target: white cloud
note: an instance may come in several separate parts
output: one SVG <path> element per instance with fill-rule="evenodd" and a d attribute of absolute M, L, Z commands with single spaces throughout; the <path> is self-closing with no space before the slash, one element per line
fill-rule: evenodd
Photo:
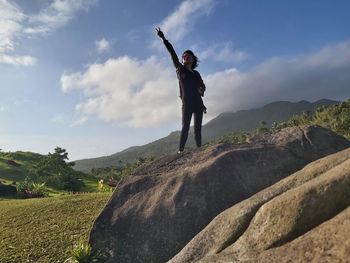
<path fill-rule="evenodd" d="M 215 44 L 202 51 L 198 52 L 198 55 L 200 59 L 209 59 L 220 62 L 239 62 L 244 60 L 249 56 L 244 51 L 236 50 L 233 49 L 233 46 L 231 42 L 227 42 L 225 43 L 221 43 Z"/>
<path fill-rule="evenodd" d="M 3 54 L 0 53 L 0 63 L 8 64 L 18 66 L 32 66 L 36 64 L 37 63 L 37 59 L 33 57 L 29 56 L 14 56 Z"/>
<path fill-rule="evenodd" d="M 96 46 L 98 52 L 100 53 L 108 51 L 110 47 L 110 43 L 104 38 L 103 38 L 100 40 L 95 42 Z"/>
<path fill-rule="evenodd" d="M 15 49 L 17 37 L 21 34 L 23 27 L 22 23 L 26 18 L 26 17 L 18 6 L 8 1 L 4 0 L 0 0 L 0 63 L 15 65 L 21 65 L 28 66 L 36 64 L 36 59 L 30 56 L 21 56 L 11 55 L 7 52 L 13 52 Z"/>
<path fill-rule="evenodd" d="M 85 72 L 78 72 L 70 74 L 63 74 L 61 78 L 61 87 L 64 92 L 69 92 L 75 90 L 81 90 L 85 95 L 87 99 L 76 106 L 76 110 L 84 116 L 94 115 L 106 121 L 113 122 L 117 121 L 124 124 L 135 127 L 150 127 L 165 123 L 170 123 L 175 119 L 179 117 L 179 93 L 175 73 L 153 57 L 146 60 L 138 60 L 125 56 L 114 59 L 110 59 L 102 64 L 94 64 L 89 66 Z"/>
<path fill-rule="evenodd" d="M 47 33 L 56 30 L 56 29 L 65 25 L 71 20 L 78 11 L 83 10 L 89 10 L 90 7 L 97 3 L 97 0 L 55 0 L 38 14 L 29 17 L 29 22 L 31 26 L 24 29 L 24 32 L 29 34 L 42 33 Z"/>
<path fill-rule="evenodd" d="M 259 107 L 270 102 L 280 100 L 298 101 L 303 99 L 314 101 L 323 98 L 330 98 L 340 100 L 350 98 L 350 42 L 345 42 L 327 47 L 315 53 L 290 59 L 276 58 L 267 61 L 248 71 L 243 72 L 233 68 L 203 76 L 207 89 L 204 101 L 208 109 L 208 115 L 206 119 L 214 117 L 222 112 L 254 108 Z M 61 75 L 61 87 L 64 92 L 81 91 L 85 96 L 85 100 L 79 103 L 76 107 L 77 112 L 84 116 L 94 115 L 101 119 L 111 122 L 118 121 L 134 127 L 149 127 L 180 120 L 180 105 L 178 85 L 173 69 L 166 66 L 161 62 L 152 57 L 146 60 L 138 60 L 126 56 L 114 59 L 110 59 L 104 63 L 90 65 L 85 71 Z"/>
<path fill-rule="evenodd" d="M 161 27 L 162 31 L 167 35 L 171 35 L 171 39 L 175 42 L 181 40 L 183 37 L 191 32 L 192 28 L 197 20 L 204 15 L 208 15 L 212 10 L 214 6 L 215 0 L 186 0 L 181 3 L 177 9 L 157 25 Z"/>
<path fill-rule="evenodd" d="M 4 106 L 0 106 L 0 113 L 1 113 L 6 111 L 6 107 Z"/>
<path fill-rule="evenodd" d="M 26 16 L 22 12 L 19 7 L 12 3 L 5 0 L 0 0 L 0 53 L 8 51 L 13 51 L 15 46 L 14 39 L 15 35 L 21 32 L 22 28 L 22 22 Z"/>
<path fill-rule="evenodd" d="M 37 59 L 31 56 L 15 54 L 17 42 L 24 37 L 29 34 L 47 33 L 65 25 L 71 20 L 78 11 L 83 10 L 87 10 L 99 0 L 53 0 L 51 4 L 41 10 L 39 14 L 29 15 L 24 14 L 20 7 L 11 1 L 5 0 L 0 0 L 0 63 L 15 65 L 31 66 L 36 64 Z"/>
<path fill-rule="evenodd" d="M 347 100 L 350 96 L 350 42 L 344 42 L 326 47 L 312 54 L 301 56 L 291 59 L 276 58 L 268 60 L 249 71 L 245 72 L 241 72 L 236 69 L 227 70 L 211 74 L 203 78 L 207 86 L 207 93 L 206 98 L 208 111 L 214 115 L 227 111 L 255 108 L 273 101 L 284 100 L 293 101 L 306 100 L 313 101 L 324 98 L 329 98 L 339 100 Z"/>

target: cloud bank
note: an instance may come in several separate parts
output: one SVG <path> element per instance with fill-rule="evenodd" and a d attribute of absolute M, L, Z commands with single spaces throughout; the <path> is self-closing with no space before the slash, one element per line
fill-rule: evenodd
<path fill-rule="evenodd" d="M 313 101 L 324 98 L 328 98 L 340 100 L 344 100 L 350 98 L 350 74 L 348 74 L 350 67 L 350 42 L 343 42 L 326 47 L 314 53 L 293 58 L 288 59 L 280 58 L 273 58 L 246 72 L 241 72 L 235 69 L 226 70 L 222 72 L 217 72 L 209 75 L 205 78 L 208 88 L 208 108 L 213 110 L 216 114 L 222 112 L 235 110 L 248 109 L 261 106 L 272 101 L 284 100 L 293 101 L 306 100 Z"/>
<path fill-rule="evenodd" d="M 304 99 L 314 101 L 323 98 L 328 98 L 344 100 L 350 97 L 350 42 L 344 42 L 326 47 L 312 54 L 300 56 L 288 59 L 282 58 L 274 58 L 266 61 L 254 68 L 245 72 L 233 68 L 203 76 L 207 89 L 204 100 L 211 118 L 225 111 L 232 111 L 259 107 L 272 101 L 282 100 L 297 101 Z M 138 60 L 125 56 L 120 58 L 110 59 L 102 64 L 92 64 L 85 71 L 61 75 L 61 87 L 64 92 L 80 91 L 85 95 L 85 99 L 76 106 L 77 112 L 84 116 L 95 116 L 107 122 L 119 122 L 134 127 L 150 127 L 168 123 L 180 121 L 180 103 L 176 76 L 173 69 L 168 67 L 154 57 L 144 60 Z"/>
<path fill-rule="evenodd" d="M 96 0 L 54 0 L 37 14 L 31 15 L 26 15 L 19 6 L 11 1 L 5 0 L 0 0 L 0 63 L 21 66 L 32 66 L 37 63 L 37 59 L 28 55 L 22 55 L 16 54 L 16 47 L 21 39 L 29 35 L 40 34 L 45 34 L 53 31 L 60 27 L 65 26 L 75 15 L 79 10 L 87 10 L 98 1 Z"/>
<path fill-rule="evenodd" d="M 80 91 L 84 94 L 86 99 L 82 102 L 76 105 L 76 110 L 83 116 L 87 116 L 92 115 L 109 122 L 117 122 L 134 127 L 151 127 L 166 123 L 172 123 L 174 119 L 178 118 L 180 113 L 179 109 L 180 101 L 178 98 L 179 92 L 174 72 L 152 57 L 146 60 L 139 60 L 126 56 L 114 59 L 110 59 L 102 64 L 93 64 L 89 66 L 85 72 L 78 72 L 70 74 L 63 74 L 61 78 L 61 87 L 64 92 Z"/>

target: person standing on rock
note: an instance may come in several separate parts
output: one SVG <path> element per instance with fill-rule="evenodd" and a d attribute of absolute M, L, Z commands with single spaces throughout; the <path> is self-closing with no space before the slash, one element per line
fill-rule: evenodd
<path fill-rule="evenodd" d="M 162 39 L 164 44 L 171 56 L 174 65 L 176 69 L 177 77 L 179 81 L 180 95 L 182 102 L 182 127 L 179 146 L 179 153 L 183 153 L 187 139 L 191 121 L 192 115 L 194 115 L 194 134 L 197 147 L 201 147 L 201 133 L 203 113 L 206 113 L 206 108 L 203 103 L 202 97 L 204 96 L 204 92 L 206 88 L 200 74 L 195 69 L 198 65 L 198 59 L 191 50 L 186 50 L 182 55 L 182 63 L 180 63 L 177 55 L 171 43 L 165 38 L 164 34 L 159 27 L 156 30 L 158 36 Z"/>

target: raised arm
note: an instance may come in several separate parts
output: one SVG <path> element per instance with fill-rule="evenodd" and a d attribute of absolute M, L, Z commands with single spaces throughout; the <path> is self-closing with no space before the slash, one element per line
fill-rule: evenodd
<path fill-rule="evenodd" d="M 178 57 L 171 43 L 165 38 L 164 34 L 159 27 L 157 28 L 156 29 L 157 35 L 162 39 L 165 46 L 170 54 L 174 65 L 176 69 L 182 66 L 182 65 L 179 61 Z"/>

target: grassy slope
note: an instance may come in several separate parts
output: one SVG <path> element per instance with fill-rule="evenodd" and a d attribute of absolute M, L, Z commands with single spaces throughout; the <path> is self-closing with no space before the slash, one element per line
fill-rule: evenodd
<path fill-rule="evenodd" d="M 28 174 L 30 169 L 37 163 L 45 157 L 42 155 L 30 152 L 23 152 L 19 151 L 17 152 L 8 153 L 2 152 L 0 154 L 0 181 L 10 184 L 10 183 L 23 181 Z M 82 192 L 97 192 L 97 179 L 92 177 L 86 176 L 81 176 L 81 178 L 84 182 L 85 186 L 82 190 Z M 16 166 L 10 165 L 5 162 L 8 160 L 13 160 L 17 162 L 20 166 Z M 49 188 L 50 195 L 56 195 L 62 192 L 57 190 L 51 189 Z"/>
<path fill-rule="evenodd" d="M 0 262 L 62 262 L 69 257 L 69 249 L 81 239 L 87 240 L 89 231 L 94 220 L 102 209 L 111 195 L 110 193 L 91 193 L 79 195 L 69 195 L 52 198 L 33 199 L 21 200 L 0 200 Z"/>
<path fill-rule="evenodd" d="M 42 155 L 29 152 L 2 153 L 4 152 L 0 153 L 0 179 L 3 179 L 9 181 L 21 181 L 25 178 L 33 164 L 40 161 L 43 157 Z M 10 165 L 5 162 L 8 160 L 14 160 L 21 165 L 17 167 L 15 166 Z"/>

